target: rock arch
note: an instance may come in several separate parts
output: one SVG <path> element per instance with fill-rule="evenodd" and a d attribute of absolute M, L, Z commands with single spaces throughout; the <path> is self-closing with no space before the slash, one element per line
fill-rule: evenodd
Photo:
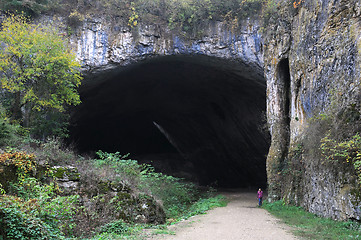
<path fill-rule="evenodd" d="M 177 36 L 149 27 L 140 28 L 136 39 L 131 32 L 123 31 L 116 33 L 100 23 L 93 22 L 85 25 L 78 40 L 78 55 L 86 68 L 86 76 L 81 91 L 83 104 L 73 111 L 71 135 L 81 151 L 95 151 L 99 149 L 110 151 L 130 152 L 134 157 L 143 161 L 152 160 L 158 168 L 171 174 L 208 184 L 216 183 L 220 186 L 266 186 L 265 162 L 269 144 L 268 135 L 259 128 L 265 121 L 264 115 L 266 106 L 266 84 L 263 74 L 262 45 L 257 25 L 246 25 L 238 36 L 224 29 L 220 23 L 210 26 L 205 37 L 201 39 L 183 40 Z"/>

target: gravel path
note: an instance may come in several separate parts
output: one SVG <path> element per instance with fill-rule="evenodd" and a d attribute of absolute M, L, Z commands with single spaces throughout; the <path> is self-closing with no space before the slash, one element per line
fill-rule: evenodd
<path fill-rule="evenodd" d="M 282 224 L 265 210 L 257 207 L 258 201 L 256 197 L 256 191 L 251 193 L 242 191 L 235 192 L 222 192 L 230 201 L 226 207 L 217 208 L 210 211 L 206 214 L 193 217 L 187 220 L 168 227 L 168 230 L 175 232 L 175 235 L 153 235 L 147 239 L 166 240 L 246 240 L 250 239 L 275 240 L 289 240 L 298 239 L 290 233 L 290 228 Z"/>

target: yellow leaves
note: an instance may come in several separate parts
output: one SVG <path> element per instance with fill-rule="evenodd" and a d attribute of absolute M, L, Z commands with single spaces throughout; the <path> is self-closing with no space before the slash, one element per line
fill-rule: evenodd
<path fill-rule="evenodd" d="M 131 14 L 128 20 L 128 26 L 132 27 L 136 27 L 138 23 L 138 20 L 139 16 L 136 11 L 135 6 L 134 8 L 133 3 L 132 1 L 132 6 L 130 7 L 131 13 Z"/>
<path fill-rule="evenodd" d="M 60 110 L 64 109 L 64 104 L 80 104 L 80 99 L 76 90 L 81 83 L 82 77 L 80 71 L 80 63 L 77 62 L 75 54 L 69 51 L 65 40 L 61 39 L 60 35 L 51 27 L 43 27 L 29 23 L 25 17 L 19 16 L 11 16 L 4 19 L 3 26 L 0 32 L 0 42 L 4 43 L 0 51 L 0 72 L 4 73 L 1 77 L 1 88 L 6 90 L 11 93 L 17 93 L 21 92 L 22 103 L 31 102 L 34 109 L 41 110 L 44 108 L 52 108 Z"/>
<path fill-rule="evenodd" d="M 323 157 L 330 162 L 337 161 L 343 163 L 352 164 L 358 176 L 360 183 L 361 181 L 361 136 L 357 133 L 349 139 L 342 142 L 338 142 L 331 138 L 330 134 L 327 134 L 321 141 L 320 149 L 321 147 Z"/>

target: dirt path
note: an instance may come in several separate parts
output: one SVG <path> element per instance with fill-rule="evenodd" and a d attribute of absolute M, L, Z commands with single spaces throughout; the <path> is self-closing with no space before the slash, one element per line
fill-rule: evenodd
<path fill-rule="evenodd" d="M 168 227 L 169 231 L 174 231 L 176 235 L 154 235 L 147 239 L 166 240 L 246 240 L 250 239 L 275 240 L 289 240 L 298 239 L 290 233 L 290 228 L 282 224 L 265 210 L 257 207 L 257 199 L 255 192 L 241 192 L 226 192 L 222 193 L 230 200 L 229 204 L 225 207 L 217 208 L 208 212 L 207 214 L 193 217 L 187 220 Z"/>

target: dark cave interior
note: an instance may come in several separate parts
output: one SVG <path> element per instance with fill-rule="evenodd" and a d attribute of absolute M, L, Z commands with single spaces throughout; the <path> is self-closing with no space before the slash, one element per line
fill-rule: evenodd
<path fill-rule="evenodd" d="M 266 107 L 266 84 L 262 74 L 255 74 L 253 70 L 237 63 L 210 57 L 184 56 L 172 56 L 143 61 L 129 66 L 87 75 L 80 90 L 82 104 L 71 111 L 70 139 L 83 154 L 100 150 L 111 152 L 130 153 L 130 157 L 141 162 L 152 163 L 158 171 L 197 182 L 203 185 L 213 184 L 220 187 L 266 187 L 266 157 L 269 146 L 269 135 L 262 129 Z"/>

